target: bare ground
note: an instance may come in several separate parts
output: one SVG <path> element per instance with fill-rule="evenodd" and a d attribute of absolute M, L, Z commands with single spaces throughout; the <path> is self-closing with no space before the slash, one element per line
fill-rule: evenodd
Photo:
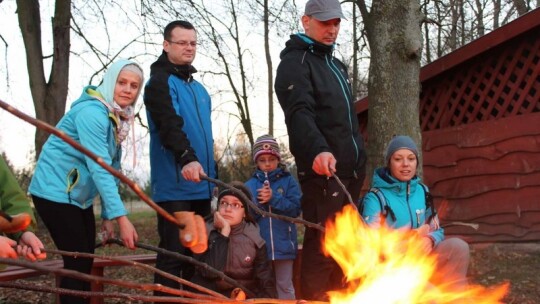
<path fill-rule="evenodd" d="M 538 273 L 540 269 L 540 243 L 504 244 L 476 244 L 471 246 L 471 264 L 469 270 L 470 281 L 484 286 L 494 286 L 506 282 L 510 283 L 509 292 L 503 302 L 512 303 L 527 304 L 540 303 L 540 277 Z M 54 296 L 49 294 L 12 289 L 0 288 L 0 303 L 19 303 L 23 304 L 30 303 L 54 303 Z M 112 267 L 105 270 L 106 277 L 145 283 L 152 283 L 152 276 L 148 272 L 130 267 Z M 139 216 L 132 219 L 140 236 L 140 242 L 155 245 L 156 240 L 155 231 L 155 216 Z M 104 249 L 100 249 L 98 253 L 107 255 L 124 254 L 143 254 L 148 252 L 143 250 L 131 251 L 114 245 Z M 52 275 L 44 275 L 37 277 L 21 280 L 39 286 L 54 286 L 54 279 Z M 48 248 L 54 248 L 46 229 L 42 228 L 37 232 Z M 140 303 L 137 301 L 107 299 L 105 303 Z M 128 293 L 133 291 L 127 290 L 121 290 L 115 287 L 106 286 L 105 291 L 119 291 Z M 137 292 L 141 295 L 146 294 L 150 296 L 150 292 Z"/>

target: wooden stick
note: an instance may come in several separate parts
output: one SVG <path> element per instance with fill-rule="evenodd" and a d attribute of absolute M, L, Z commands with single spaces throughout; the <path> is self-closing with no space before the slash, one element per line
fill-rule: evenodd
<path fill-rule="evenodd" d="M 222 272 L 212 267 L 205 263 L 199 261 L 191 257 L 183 255 L 179 253 L 169 251 L 162 248 L 157 247 L 150 245 L 137 242 L 135 244 L 136 247 L 152 251 L 178 259 L 185 262 L 188 262 L 209 272 L 216 275 L 228 283 L 234 286 L 242 289 L 248 296 L 248 297 L 255 298 L 256 294 L 248 289 L 244 286 L 235 280 L 231 278 Z M 119 245 L 124 246 L 123 242 L 118 239 L 110 239 L 106 242 Z"/>
<path fill-rule="evenodd" d="M 128 185 L 139 197 L 160 215 L 169 221 L 177 225 L 181 229 L 185 228 L 183 224 L 177 222 L 176 218 L 163 209 L 147 196 L 136 183 L 114 168 L 106 163 L 102 159 L 67 135 L 62 131 L 38 119 L 36 119 L 20 111 L 1 100 L 0 101 L 0 107 L 23 120 L 47 132 L 57 136 L 70 145 L 93 160 L 114 176 L 120 179 L 124 183 Z"/>
<path fill-rule="evenodd" d="M 49 249 L 40 249 L 43 251 L 48 253 L 61 255 L 64 256 L 91 258 L 99 258 L 118 262 L 127 265 L 133 266 L 147 270 L 152 272 L 157 273 L 162 276 L 175 281 L 179 283 L 190 287 L 214 297 L 228 299 L 225 296 L 212 290 L 206 288 L 202 286 L 198 285 L 179 277 L 173 275 L 158 269 L 152 266 L 142 263 L 112 256 L 98 255 L 89 253 L 75 252 L 71 252 L 59 250 Z M 119 239 L 118 242 L 122 243 Z"/>
<path fill-rule="evenodd" d="M 211 178 L 207 176 L 202 176 L 200 177 L 202 180 L 206 180 L 224 188 L 226 188 L 238 195 L 239 195 L 242 200 L 248 203 L 252 210 L 257 213 L 263 216 L 270 217 L 290 222 L 295 223 L 299 223 L 304 225 L 308 227 L 317 229 L 323 232 L 326 230 L 322 225 L 314 223 L 300 219 L 277 214 L 268 212 L 261 209 L 254 203 L 240 190 L 232 186 L 217 179 Z"/>
<path fill-rule="evenodd" d="M 125 299 L 129 301 L 158 302 L 183 303 L 194 303 L 209 304 L 216 303 L 220 304 L 231 303 L 243 303 L 239 301 L 228 299 L 215 299 L 207 300 L 176 297 L 164 296 L 146 296 L 134 294 L 115 292 L 102 292 L 82 291 L 53 287 L 41 286 L 34 284 L 23 283 L 19 281 L 15 282 L 0 282 L 0 287 L 34 291 L 58 294 L 68 295 L 86 298 L 98 297 L 101 298 L 110 298 Z"/>
<path fill-rule="evenodd" d="M 60 276 L 74 278 L 80 280 L 104 284 L 109 284 L 126 288 L 136 289 L 146 291 L 160 291 L 179 296 L 188 297 L 203 300 L 214 300 L 218 298 L 212 296 L 196 294 L 182 290 L 167 287 L 160 284 L 138 283 L 122 280 L 111 279 L 99 276 L 87 274 L 72 270 L 66 269 L 54 269 L 50 267 L 40 265 L 40 263 L 35 263 L 27 261 L 14 259 L 0 258 L 0 264 L 13 265 L 37 270 L 43 272 L 52 273 Z"/>

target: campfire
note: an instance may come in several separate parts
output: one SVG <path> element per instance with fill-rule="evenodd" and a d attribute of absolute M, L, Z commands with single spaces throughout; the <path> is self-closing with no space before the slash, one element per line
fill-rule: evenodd
<path fill-rule="evenodd" d="M 395 230 L 383 228 L 377 229 L 371 229 L 364 224 L 359 215 L 357 210 L 350 206 L 346 206 L 337 216 L 334 222 L 327 222 L 324 243 L 325 253 L 333 257 L 343 270 L 347 281 L 347 289 L 329 292 L 331 303 L 438 303 L 502 303 L 502 299 L 507 292 L 508 283 L 491 288 L 470 284 L 465 288 L 450 277 L 434 280 L 433 275 L 436 271 L 436 256 L 432 254 L 426 254 L 418 245 L 420 236 L 416 231 Z"/>

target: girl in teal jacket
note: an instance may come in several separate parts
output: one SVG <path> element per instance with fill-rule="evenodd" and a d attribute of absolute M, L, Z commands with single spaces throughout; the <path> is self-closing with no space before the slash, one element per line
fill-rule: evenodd
<path fill-rule="evenodd" d="M 93 253 L 96 237 L 94 216 L 92 204 L 98 193 L 101 201 L 102 232 L 105 239 L 114 237 L 114 226 L 112 220 L 117 220 L 121 238 L 127 248 L 134 249 L 138 236 L 133 226 L 126 216 L 127 212 L 119 195 L 117 179 L 98 164 L 56 136 L 51 135 L 43 147 L 29 189 L 38 212 L 47 227 L 56 246 L 61 250 Z M 59 129 L 98 156 L 107 164 L 120 169 L 121 143 L 125 138 L 133 121 L 133 105 L 139 95 L 143 80 L 143 71 L 136 63 L 126 60 L 120 60 L 109 67 L 100 86 L 88 86 L 84 88 L 82 94 L 73 104 L 57 125 Z M 92 259 L 63 257 L 64 268 L 90 274 L 92 266 Z M 61 281 L 60 287 L 75 290 L 90 290 L 90 283 L 65 277 Z M 60 296 L 62 303 L 87 303 L 85 299 L 76 297 Z"/>
<path fill-rule="evenodd" d="M 418 163 L 418 150 L 413 140 L 407 136 L 396 136 L 389 142 L 385 157 L 387 166 L 375 170 L 372 179 L 372 188 L 363 199 L 362 214 L 364 220 L 370 227 L 377 228 L 383 225 L 397 229 L 402 228 L 417 229 L 423 226 L 428 233 L 421 239 L 422 245 L 426 253 L 434 252 L 437 256 L 438 267 L 435 276 L 445 278 L 454 278 L 454 283 L 464 287 L 468 284 L 466 276 L 469 262 L 469 248 L 466 242 L 458 238 L 451 238 L 445 239 L 443 229 L 439 224 L 439 220 L 434 209 L 426 201 L 428 188 L 421 184 L 420 179 L 416 174 Z"/>

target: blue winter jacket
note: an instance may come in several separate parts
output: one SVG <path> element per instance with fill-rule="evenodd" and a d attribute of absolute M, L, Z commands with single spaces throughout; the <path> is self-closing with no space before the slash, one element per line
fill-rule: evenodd
<path fill-rule="evenodd" d="M 388 213 L 385 220 L 388 227 L 398 228 L 407 227 L 411 229 L 416 229 L 426 223 L 426 219 L 432 214 L 431 208 L 426 211 L 426 202 L 424 189 L 419 183 L 421 182 L 419 177 L 415 176 L 408 182 L 403 182 L 396 179 L 390 175 L 387 168 L 379 168 L 375 170 L 372 179 L 372 188 L 376 188 L 381 191 L 386 200 L 386 203 L 395 215 L 396 221 Z M 363 201 L 363 208 L 362 215 L 367 224 L 372 227 L 380 227 L 382 222 L 381 211 L 381 205 L 376 194 L 372 192 L 368 192 Z M 435 246 L 444 239 L 444 229 L 440 227 L 438 218 L 436 216 L 433 222 L 426 224 L 430 224 L 430 231 L 428 235 L 434 242 Z"/>
<path fill-rule="evenodd" d="M 261 205 L 256 199 L 257 195 L 257 189 L 262 188 L 266 178 L 265 173 L 258 168 L 253 175 L 245 184 L 250 190 L 258 207 L 265 211 L 294 218 L 299 216 L 301 212 L 301 207 L 300 203 L 301 195 L 301 191 L 297 182 L 290 173 L 280 168 L 268 173 L 268 180 L 273 193 L 270 202 Z M 298 247 L 296 225 L 292 223 L 270 217 L 263 217 L 258 214 L 254 213 L 254 217 L 258 222 L 262 236 L 266 242 L 268 251 L 268 258 L 272 260 L 276 260 L 295 259 Z"/>
<path fill-rule="evenodd" d="M 91 207 L 93 199 L 100 193 L 102 210 L 101 217 L 105 219 L 113 219 L 128 213 L 123 204 L 118 191 L 118 180 L 98 164 L 56 136 L 52 134 L 46 142 L 39 157 L 29 189 L 30 194 L 55 202 L 75 205 L 83 209 Z M 65 114 L 56 127 L 101 158 L 105 163 L 117 169 L 120 169 L 121 145 L 117 144 L 115 136 L 115 121 L 110 117 L 108 108 L 93 96 L 89 94 L 90 90 L 96 90 L 96 86 L 87 86 L 80 97 L 71 105 L 71 109 Z"/>
<path fill-rule="evenodd" d="M 212 193 L 213 185 L 206 181 L 198 183 L 187 181 L 181 176 L 181 168 L 189 162 L 198 161 L 202 166 L 205 172 L 209 177 L 216 178 L 216 165 L 214 160 L 211 115 L 211 99 L 205 88 L 191 76 L 197 71 L 192 65 L 175 65 L 169 61 L 164 52 L 156 62 L 152 64 L 150 78 L 145 86 L 144 101 L 146 106 L 150 132 L 150 155 L 152 198 L 157 202 L 184 200 L 195 200 L 210 199 Z"/>

